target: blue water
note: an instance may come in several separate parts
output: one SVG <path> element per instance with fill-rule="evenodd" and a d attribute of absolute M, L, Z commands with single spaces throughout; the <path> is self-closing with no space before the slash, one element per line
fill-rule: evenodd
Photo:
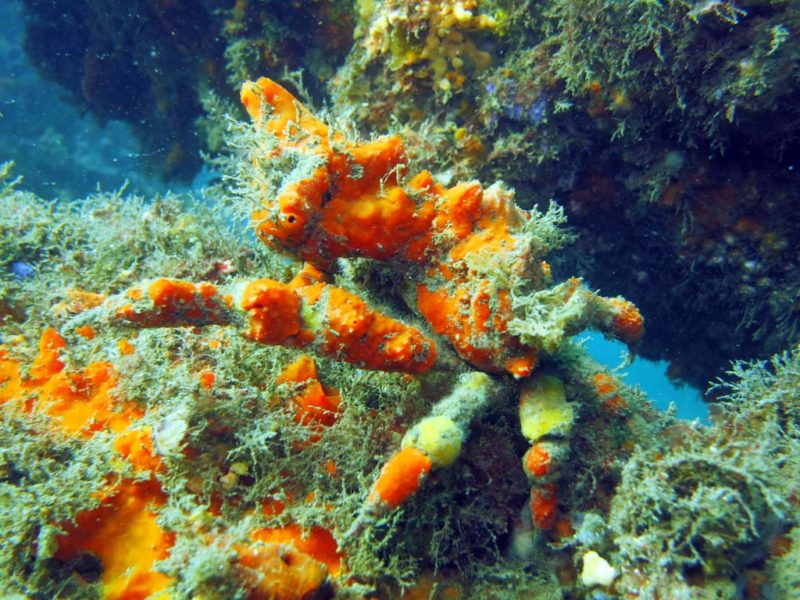
<path fill-rule="evenodd" d="M 16 163 L 12 175 L 24 177 L 24 189 L 47 198 L 64 197 L 76 198 L 93 193 L 98 189 L 115 190 L 129 182 L 129 191 L 136 190 L 148 196 L 162 190 L 159 182 L 152 181 L 143 173 L 139 146 L 129 125 L 119 121 L 101 122 L 62 99 L 64 93 L 54 84 L 42 78 L 31 65 L 23 51 L 23 25 L 21 4 L 16 0 L 1 0 L 0 5 L 0 124 L 0 163 L 11 159 Z"/>
<path fill-rule="evenodd" d="M 698 390 L 689 386 L 678 386 L 666 376 L 667 363 L 663 361 L 654 362 L 637 357 L 632 363 L 615 372 L 627 385 L 641 387 L 656 408 L 667 410 L 670 404 L 674 404 L 679 418 L 689 420 L 697 419 L 704 423 L 708 421 L 708 406 L 703 400 Z M 624 364 L 627 359 L 627 347 L 619 342 L 606 340 L 601 334 L 592 333 L 580 335 L 577 339 L 585 342 L 585 348 L 594 359 L 612 369 Z"/>

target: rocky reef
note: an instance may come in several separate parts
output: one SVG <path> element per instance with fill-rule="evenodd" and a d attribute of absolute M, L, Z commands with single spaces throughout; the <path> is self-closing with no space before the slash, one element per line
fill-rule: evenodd
<path fill-rule="evenodd" d="M 124 190 L 53 203 L 27 191 L 10 161 L 0 171 L 0 583 L 11 597 L 162 598 L 791 598 L 799 595 L 800 354 L 797 325 L 797 146 L 798 9 L 791 2 L 425 1 L 203 2 L 74 3 L 67 7 L 26 0 L 28 53 L 35 64 L 96 118 L 130 121 L 154 169 L 168 176 L 191 176 L 204 149 L 215 183 L 196 192 L 145 198 Z M 588 328 L 625 343 L 631 354 L 670 360 L 670 376 L 700 387 L 713 402 L 707 424 L 685 422 L 652 407 L 644 393 L 589 356 L 573 336 Z"/>

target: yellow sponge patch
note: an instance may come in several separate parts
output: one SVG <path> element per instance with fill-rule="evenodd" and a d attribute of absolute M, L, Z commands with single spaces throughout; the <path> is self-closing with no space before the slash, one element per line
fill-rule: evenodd
<path fill-rule="evenodd" d="M 452 419 L 442 416 L 430 416 L 420 421 L 406 434 L 402 442 L 402 449 L 413 447 L 425 453 L 430 459 L 434 467 L 446 467 L 451 465 L 460 454 L 462 443 L 461 431 Z"/>
<path fill-rule="evenodd" d="M 563 435 L 567 434 L 571 428 L 574 420 L 574 411 L 572 405 L 566 401 L 564 386 L 560 380 L 554 377 L 546 375 L 539 375 L 528 382 L 521 392 L 519 411 L 522 434 L 532 443 L 549 434 Z"/>

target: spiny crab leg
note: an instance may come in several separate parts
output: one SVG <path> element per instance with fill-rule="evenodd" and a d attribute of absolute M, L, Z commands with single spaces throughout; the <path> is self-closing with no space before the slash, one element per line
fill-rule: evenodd
<path fill-rule="evenodd" d="M 243 335 L 257 343 L 297 348 L 353 364 L 361 368 L 417 374 L 425 372 L 433 366 L 437 356 L 435 342 L 418 330 L 369 308 L 358 296 L 328 283 L 316 268 L 307 265 L 288 285 L 268 278 L 223 288 L 207 283 L 194 283 L 163 278 L 141 284 L 122 294 L 108 298 L 101 306 L 81 314 L 71 323 L 71 327 L 97 322 L 142 328 L 219 325 L 233 325 L 243 330 Z"/>
<path fill-rule="evenodd" d="M 522 460 L 523 469 L 531 484 L 530 505 L 532 523 L 540 530 L 550 529 L 555 525 L 557 514 L 557 482 L 569 453 L 569 438 L 575 418 L 575 408 L 566 398 L 564 385 L 558 378 L 541 372 L 522 382 L 519 387 L 511 385 L 508 379 L 503 380 L 478 372 L 470 372 L 460 377 L 450 394 L 435 404 L 428 415 L 411 427 L 403 438 L 400 449 L 389 458 L 372 486 L 360 513 L 343 538 L 345 542 L 391 511 L 399 507 L 418 491 L 432 470 L 450 467 L 459 456 L 472 422 L 479 420 L 490 406 L 505 401 L 515 393 L 519 393 L 519 415 L 521 432 L 531 445 Z"/>
<path fill-rule="evenodd" d="M 446 468 L 452 465 L 460 455 L 462 446 L 466 442 L 472 422 L 477 421 L 490 406 L 503 402 L 511 394 L 511 386 L 502 380 L 480 372 L 470 372 L 460 376 L 449 394 L 432 406 L 429 414 L 411 427 L 404 436 L 400 449 L 388 459 L 370 490 L 366 501 L 356 519 L 343 537 L 344 542 L 351 539 L 382 516 L 399 507 L 418 491 L 432 470 Z"/>

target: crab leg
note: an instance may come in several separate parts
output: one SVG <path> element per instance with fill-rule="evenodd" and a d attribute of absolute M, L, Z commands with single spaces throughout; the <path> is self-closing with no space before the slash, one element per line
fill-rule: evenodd
<path fill-rule="evenodd" d="M 563 383 L 555 377 L 541 373 L 523 383 L 520 395 L 519 404 L 520 423 L 522 434 L 532 444 L 522 459 L 523 469 L 531 484 L 530 505 L 532 523 L 540 530 L 550 529 L 555 525 L 557 517 L 557 479 L 568 456 L 569 450 L 568 438 L 575 419 L 574 407 L 566 399 Z"/>
<path fill-rule="evenodd" d="M 462 446 L 469 434 L 469 427 L 491 404 L 502 401 L 509 394 L 509 387 L 482 372 L 471 372 L 461 376 L 450 393 L 434 405 L 429 415 L 417 422 L 405 435 L 401 443 L 401 449 L 394 453 L 385 464 L 369 492 L 367 499 L 358 516 L 344 536 L 345 540 L 353 537 L 382 516 L 399 507 L 418 491 L 432 470 L 448 467 L 454 463 L 460 454 Z"/>
<path fill-rule="evenodd" d="M 371 309 L 357 296 L 324 281 L 320 272 L 309 266 L 287 284 L 269 279 L 262 279 L 221 289 L 209 283 L 195 283 L 166 279 L 158 279 L 133 288 L 122 294 L 108 298 L 101 306 L 86 312 L 72 321 L 72 327 L 98 321 L 143 328 L 184 326 L 233 325 L 242 329 L 245 337 L 262 344 L 301 348 L 318 355 L 331 357 L 366 369 L 415 373 L 422 373 L 430 369 L 436 360 L 436 344 L 417 329 Z"/>

